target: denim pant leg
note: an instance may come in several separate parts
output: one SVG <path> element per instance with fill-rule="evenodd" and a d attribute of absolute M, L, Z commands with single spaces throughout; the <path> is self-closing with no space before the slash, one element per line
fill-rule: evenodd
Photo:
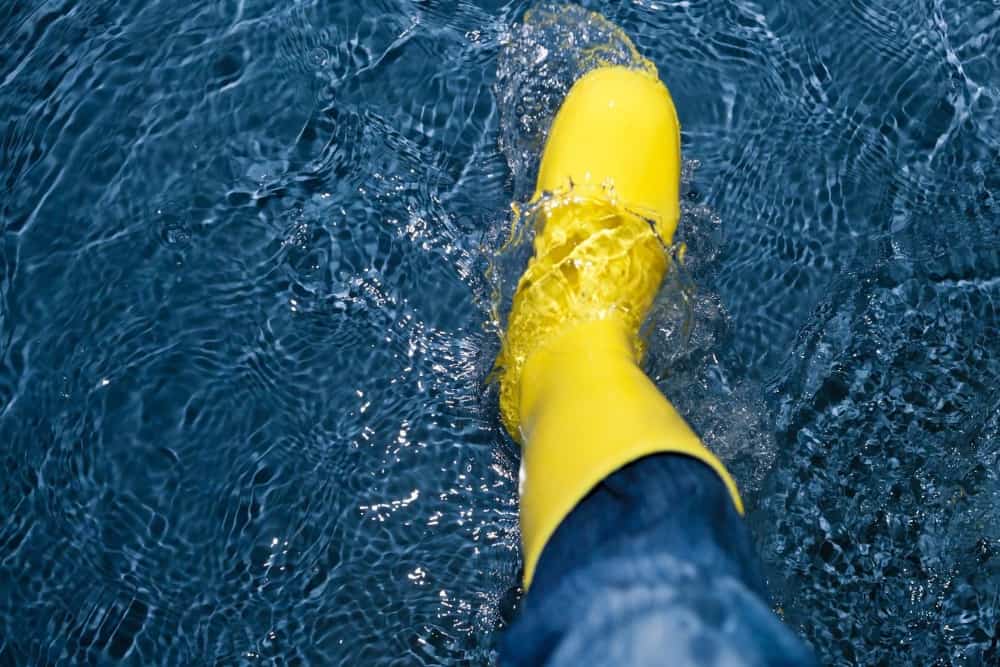
<path fill-rule="evenodd" d="M 718 475 L 702 462 L 684 455 L 648 456 L 621 469 L 600 483 L 564 520 L 543 551 L 519 616 L 502 640 L 500 666 L 659 665 L 708 667 L 718 665 L 782 665 L 809 666 L 817 663 L 808 647 L 771 612 L 748 530 Z"/>

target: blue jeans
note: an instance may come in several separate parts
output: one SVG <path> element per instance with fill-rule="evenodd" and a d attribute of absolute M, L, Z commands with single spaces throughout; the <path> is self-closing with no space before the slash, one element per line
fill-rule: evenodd
<path fill-rule="evenodd" d="M 702 667 L 729 665 L 808 666 L 817 664 L 811 650 L 772 613 L 749 533 L 718 475 L 698 460 L 680 455 L 656 455 L 634 462 L 608 477 L 573 510 L 546 545 L 519 616 L 502 640 L 500 666 L 659 665 Z"/>

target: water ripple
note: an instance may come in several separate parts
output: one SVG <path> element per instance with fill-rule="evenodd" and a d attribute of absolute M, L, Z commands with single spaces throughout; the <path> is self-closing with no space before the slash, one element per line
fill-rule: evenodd
<path fill-rule="evenodd" d="M 0 6 L 0 309 L 0 511 L 0 663 L 487 664 L 517 602 L 517 451 L 500 430 L 486 377 L 497 347 L 486 263 L 509 229 L 508 205 L 529 195 L 532 165 L 552 113 L 585 58 L 573 49 L 563 20 L 605 45 L 608 57 L 633 58 L 621 32 L 578 9 L 553 9 L 547 33 L 518 32 L 528 2 L 172 2 L 29 0 Z M 656 65 L 673 92 L 684 127 L 684 261 L 671 273 L 651 326 L 651 373 L 740 477 L 780 612 L 815 645 L 825 664 L 991 664 L 996 658 L 998 593 L 996 509 L 1000 360 L 997 87 L 1000 10 L 987 2 L 587 2 L 615 22 Z"/>

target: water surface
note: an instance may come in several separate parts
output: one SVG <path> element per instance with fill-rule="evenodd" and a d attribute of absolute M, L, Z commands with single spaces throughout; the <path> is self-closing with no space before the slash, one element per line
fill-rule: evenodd
<path fill-rule="evenodd" d="M 7 664 L 487 664 L 517 598 L 516 449 L 502 434 L 485 381 L 496 348 L 486 267 L 527 179 L 505 136 L 521 117 L 529 151 L 535 107 L 516 108 L 497 72 L 505 46 L 523 48 L 520 61 L 553 74 L 540 90 L 557 100 L 566 52 L 520 44 L 513 29 L 529 2 L 385 1 L 13 1 L 0 7 L 0 461 L 0 662 Z M 723 2 L 585 2 L 623 27 L 670 85 L 684 128 L 687 263 L 654 317 L 651 367 L 665 390 L 738 472 L 779 612 L 815 646 L 824 664 L 993 664 L 1000 656 L 1000 398 L 1000 86 L 1000 8 L 986 1 Z"/>

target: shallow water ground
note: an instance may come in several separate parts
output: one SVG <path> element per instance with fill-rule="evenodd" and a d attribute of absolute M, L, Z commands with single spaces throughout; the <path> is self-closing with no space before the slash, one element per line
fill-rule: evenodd
<path fill-rule="evenodd" d="M 498 144 L 501 113 L 493 89 L 500 46 L 528 3 L 219 1 L 214 3 L 27 0 L 0 6 L 0 456 L 5 467 L 0 490 L 0 662 L 7 664 L 482 664 L 491 660 L 495 633 L 512 611 L 517 574 L 516 451 L 501 434 L 483 382 L 494 352 L 483 251 L 504 227 L 517 184 Z M 689 260 L 700 324 L 678 354 L 662 343 L 663 385 L 740 474 L 778 608 L 830 664 L 995 664 L 1000 638 L 1000 398 L 1000 201 L 1000 8 L 988 2 L 637 2 L 586 2 L 624 27 L 669 83 L 682 117 L 685 155 L 700 164 L 687 181 Z"/>

